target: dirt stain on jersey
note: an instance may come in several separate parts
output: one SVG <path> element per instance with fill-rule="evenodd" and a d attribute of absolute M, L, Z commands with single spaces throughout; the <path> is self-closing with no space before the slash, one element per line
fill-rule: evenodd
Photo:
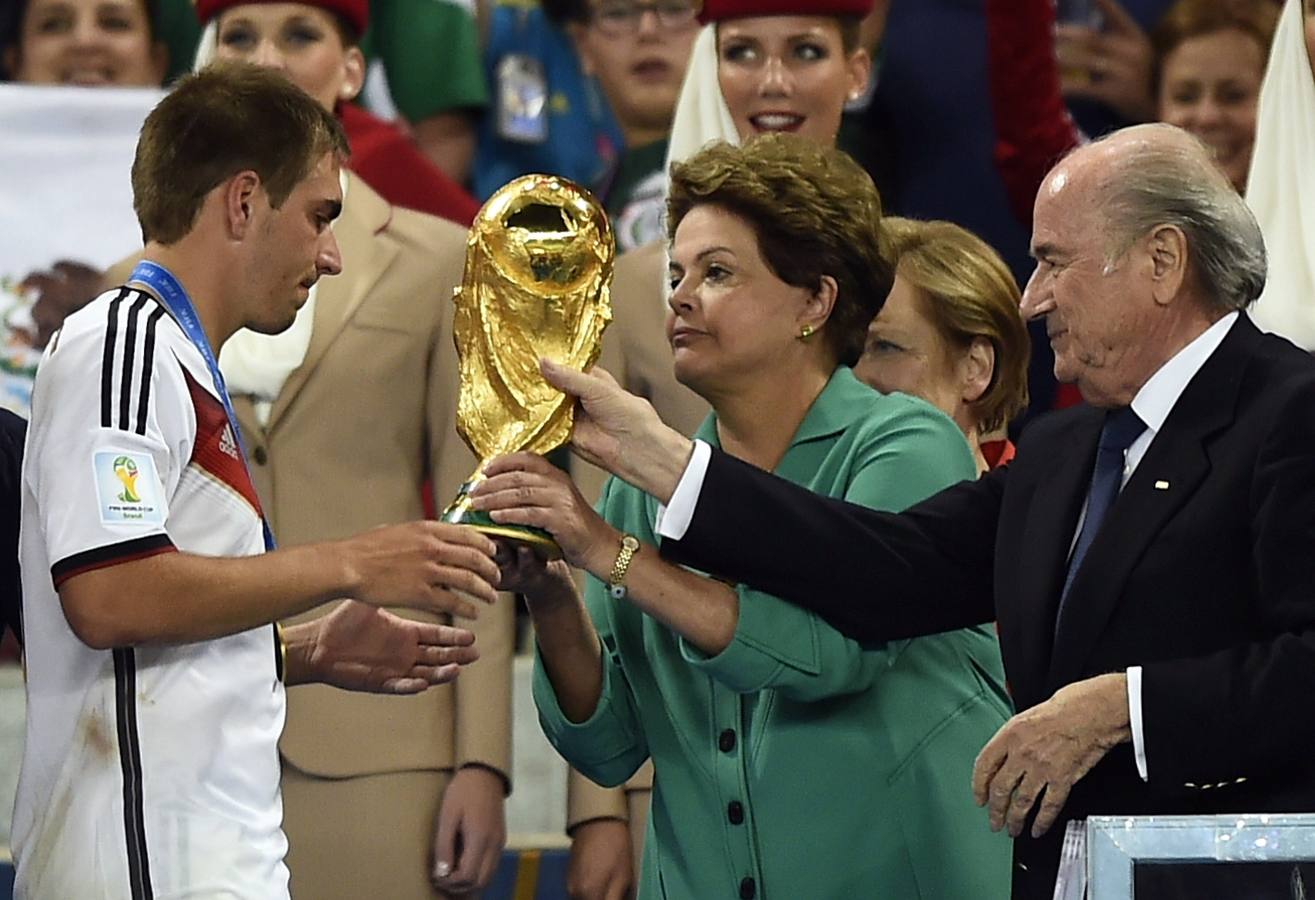
<path fill-rule="evenodd" d="M 83 741 L 93 759 L 115 759 L 117 750 L 115 738 L 105 717 L 98 710 L 91 710 L 82 718 L 82 729 Z"/>

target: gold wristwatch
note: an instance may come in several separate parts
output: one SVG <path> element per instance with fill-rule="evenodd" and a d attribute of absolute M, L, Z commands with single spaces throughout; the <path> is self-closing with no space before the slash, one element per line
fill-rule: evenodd
<path fill-rule="evenodd" d="M 621 540 L 621 546 L 611 571 L 608 581 L 610 597 L 615 600 L 623 600 L 627 595 L 627 589 L 624 583 L 629 566 L 640 547 L 640 542 L 635 536 L 628 534 L 623 534 Z"/>

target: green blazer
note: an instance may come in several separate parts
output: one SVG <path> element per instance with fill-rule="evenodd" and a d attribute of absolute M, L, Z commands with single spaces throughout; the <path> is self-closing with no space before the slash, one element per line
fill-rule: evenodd
<path fill-rule="evenodd" d="M 575 725 L 564 718 L 541 664 L 536 660 L 534 694 L 546 736 L 570 763 L 603 786 L 621 784 L 651 755 L 656 774 L 639 897 L 687 900 L 751 896 L 771 900 L 958 900 L 1008 897 L 1010 845 L 1006 836 L 989 832 L 986 814 L 974 805 L 969 781 L 975 756 L 1010 714 L 995 633 L 982 627 L 874 647 L 859 646 L 813 614 L 773 597 L 739 586 L 740 615 L 733 643 L 711 658 L 624 601 L 614 603 L 598 580 L 590 578 L 585 601 L 604 646 L 602 698 L 590 720 Z M 872 391 L 841 366 L 807 414 L 775 473 L 822 494 L 898 511 L 954 482 L 974 477 L 973 462 L 963 437 L 951 420 L 920 400 Z M 614 478 L 604 490 L 599 509 L 611 524 L 653 545 L 657 501 Z M 697 436 L 716 445 L 715 416 L 710 416 Z M 827 566 L 827 559 L 799 559 L 799 566 Z"/>

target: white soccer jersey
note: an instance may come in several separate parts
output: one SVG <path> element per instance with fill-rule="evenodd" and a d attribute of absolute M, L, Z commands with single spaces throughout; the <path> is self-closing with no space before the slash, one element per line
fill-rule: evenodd
<path fill-rule="evenodd" d="M 159 553 L 179 551 L 230 558 L 264 551 L 259 502 L 203 357 L 159 302 L 142 291 L 125 288 L 111 291 L 69 317 L 47 351 L 36 380 L 24 462 L 21 546 L 27 675 L 27 735 L 13 824 L 17 897 L 44 900 L 100 898 L 287 898 L 277 747 L 285 716 L 285 692 L 276 672 L 276 642 L 270 626 L 196 644 L 94 650 L 75 637 L 62 611 L 56 587 L 77 574 Z"/>

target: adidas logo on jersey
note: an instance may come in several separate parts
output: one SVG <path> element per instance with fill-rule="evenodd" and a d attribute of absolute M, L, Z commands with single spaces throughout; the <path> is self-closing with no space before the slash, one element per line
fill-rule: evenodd
<path fill-rule="evenodd" d="M 219 445 L 219 450 L 234 459 L 239 460 L 240 456 L 237 444 L 231 426 L 226 423 L 220 436 Z"/>

